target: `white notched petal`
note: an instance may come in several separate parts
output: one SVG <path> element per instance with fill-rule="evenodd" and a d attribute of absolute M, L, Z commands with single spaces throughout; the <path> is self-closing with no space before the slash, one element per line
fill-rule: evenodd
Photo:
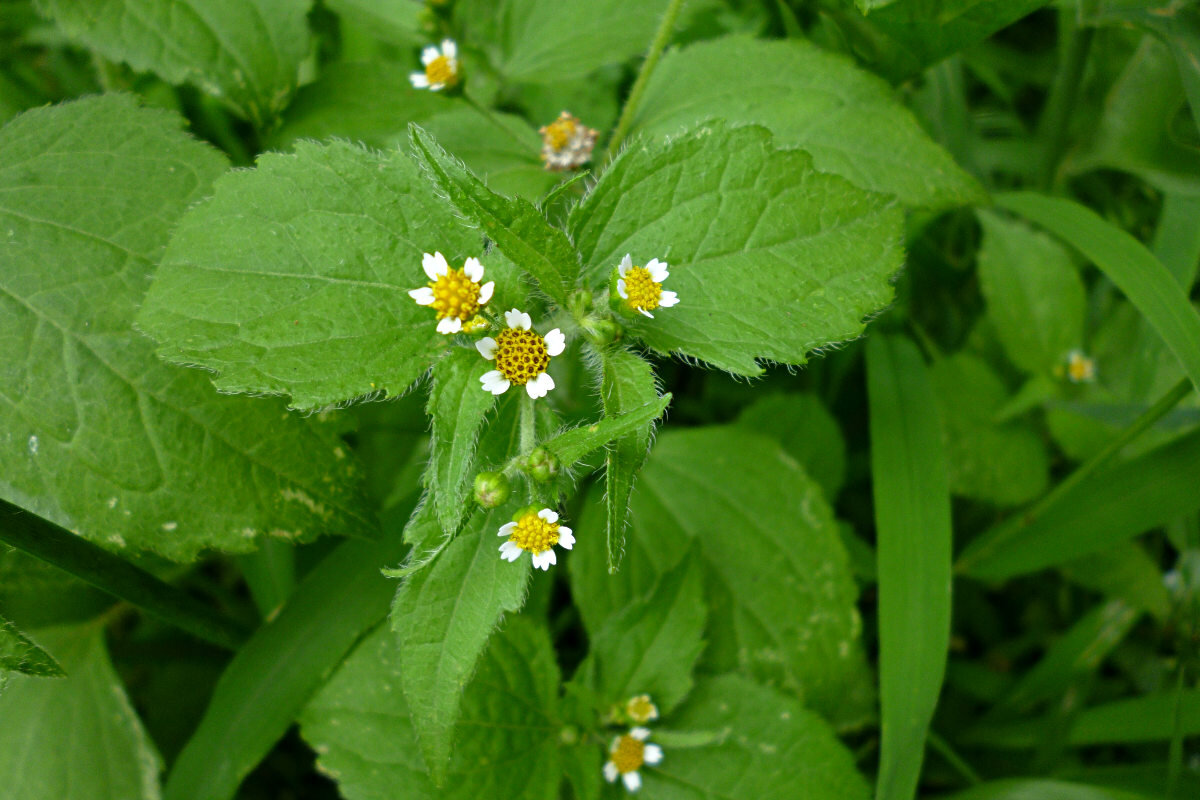
<path fill-rule="evenodd" d="M 571 529 L 561 525 L 558 530 L 559 536 L 558 545 L 568 550 L 572 549 L 575 542 L 575 537 L 574 537 Z"/>
<path fill-rule="evenodd" d="M 422 51 L 421 60 L 423 65 L 427 66 L 434 61 L 441 55 L 436 46 L 428 46 Z"/>
<path fill-rule="evenodd" d="M 511 385 L 509 380 L 504 377 L 502 373 L 496 370 L 491 370 L 480 377 L 480 381 L 484 390 L 496 395 L 503 394 Z"/>
<path fill-rule="evenodd" d="M 522 323 L 529 318 L 528 315 L 515 308 L 504 313 L 506 325 L 510 328 L 517 328 L 522 327 Z M 528 330 L 528 325 L 524 327 Z"/>
<path fill-rule="evenodd" d="M 426 274 L 431 280 L 436 282 L 439 277 L 448 273 L 448 265 L 444 257 L 440 252 L 434 254 L 424 253 L 422 261 L 422 267 Z"/>
<path fill-rule="evenodd" d="M 619 273 L 623 278 L 632 266 L 631 254 L 627 253 L 622 259 L 618 267 Z"/>
<path fill-rule="evenodd" d="M 672 291 L 662 291 L 659 301 L 660 307 L 672 307 L 678 304 L 678 297 L 676 292 Z"/>
<path fill-rule="evenodd" d="M 543 551 L 540 553 L 533 555 L 532 559 L 534 568 L 542 569 L 545 572 L 550 566 L 556 563 L 553 549 Z"/>
<path fill-rule="evenodd" d="M 654 282 L 661 283 L 669 276 L 666 263 L 658 261 L 658 259 L 652 259 L 645 267 Z"/>
<path fill-rule="evenodd" d="M 475 346 L 478 351 L 485 359 L 492 360 L 495 358 L 495 354 L 498 344 L 496 340 L 490 337 L 485 337 L 475 342 Z"/>
<path fill-rule="evenodd" d="M 547 354 L 552 357 L 560 355 L 565 350 L 565 336 L 560 329 L 556 328 L 547 333 L 544 339 L 547 350 Z"/>
<path fill-rule="evenodd" d="M 443 89 L 446 84 L 442 83 L 434 83 L 429 85 L 429 89 L 432 91 L 439 91 Z"/>
<path fill-rule="evenodd" d="M 650 729 L 643 727 L 636 727 L 630 730 L 629 735 L 630 736 L 640 741 L 644 741 L 650 736 Z"/>
<path fill-rule="evenodd" d="M 660 746 L 653 744 L 646 744 L 644 748 L 643 757 L 645 763 L 652 765 L 660 763 L 663 757 L 663 752 Z"/>
<path fill-rule="evenodd" d="M 532 326 L 531 316 L 527 313 L 522 312 L 520 318 L 520 327 L 525 330 L 530 330 Z"/>
<path fill-rule="evenodd" d="M 622 777 L 623 782 L 627 790 L 631 792 L 635 792 L 639 790 L 641 786 L 641 781 L 639 773 L 635 772 L 625 773 Z"/>
<path fill-rule="evenodd" d="M 624 278 L 619 278 L 617 284 L 617 289 L 619 296 L 623 299 L 628 299 L 628 296 L 626 288 L 626 283 Z"/>
<path fill-rule="evenodd" d="M 464 263 L 464 273 L 472 282 L 479 283 L 484 274 L 484 269 L 480 261 L 476 258 L 472 257 L 467 259 Z"/>
<path fill-rule="evenodd" d="M 526 389 L 529 395 L 533 399 L 538 399 L 545 396 L 549 391 L 555 388 L 555 383 L 548 373 L 543 372 L 526 384 Z"/>
<path fill-rule="evenodd" d="M 517 527 L 517 523 L 514 521 L 510 521 L 500 527 L 498 534 L 500 536 L 511 536 L 513 530 Z"/>
<path fill-rule="evenodd" d="M 430 287 L 421 287 L 421 288 L 409 291 L 408 293 L 418 304 L 423 306 L 432 304 L 435 298 L 433 291 Z"/>
<path fill-rule="evenodd" d="M 548 523 L 552 524 L 557 522 L 560 516 L 553 510 L 548 508 L 544 508 L 538 512 L 537 516 Z"/>
<path fill-rule="evenodd" d="M 417 89 L 424 89 L 429 88 L 429 82 L 427 77 L 424 72 L 414 72 L 410 74 L 410 81 L 413 87 Z"/>
<path fill-rule="evenodd" d="M 462 321 L 456 317 L 449 317 L 440 320 L 437 326 L 437 332 L 445 334 L 459 333 L 462 329 Z"/>
<path fill-rule="evenodd" d="M 495 281 L 489 281 L 481 286 L 478 301 L 479 305 L 484 305 L 489 302 L 493 294 L 495 285 Z"/>
<path fill-rule="evenodd" d="M 500 545 L 499 550 L 502 558 L 511 562 L 516 560 L 523 552 L 521 548 L 511 541 L 506 541 Z"/>
<path fill-rule="evenodd" d="M 637 307 L 637 311 L 638 311 L 645 316 L 652 319 L 654 318 L 652 314 L 648 311 L 640 307 Z"/>
<path fill-rule="evenodd" d="M 614 762 L 608 760 L 603 767 L 603 773 L 606 780 L 611 783 L 616 781 L 619 776 L 619 772 Z"/>
<path fill-rule="evenodd" d="M 456 58 L 457 52 L 456 43 L 450 39 L 444 39 L 441 44 L 442 53 L 449 58 Z"/>

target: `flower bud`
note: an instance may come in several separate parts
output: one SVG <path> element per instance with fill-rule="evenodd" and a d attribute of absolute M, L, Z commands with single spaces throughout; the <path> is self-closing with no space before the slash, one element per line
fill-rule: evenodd
<path fill-rule="evenodd" d="M 585 338 L 594 345 L 598 347 L 605 347 L 614 343 L 622 337 L 623 329 L 616 321 L 609 319 L 588 318 L 582 322 L 582 327 Z"/>
<path fill-rule="evenodd" d="M 544 448 L 538 447 L 526 458 L 525 471 L 536 481 L 540 483 L 546 483 L 558 474 L 560 465 L 556 456 Z"/>
<path fill-rule="evenodd" d="M 510 485 L 506 476 L 499 472 L 483 472 L 476 475 L 474 482 L 474 497 L 477 503 L 485 508 L 494 508 L 504 503 L 510 495 Z"/>

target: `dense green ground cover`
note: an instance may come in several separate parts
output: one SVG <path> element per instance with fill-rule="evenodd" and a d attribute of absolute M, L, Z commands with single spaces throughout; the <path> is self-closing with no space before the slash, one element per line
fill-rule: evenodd
<path fill-rule="evenodd" d="M 1200 8 L 1182 0 L 428 0 L 0 0 L 0 795 L 13 800 L 509 798 L 597 800 L 633 792 L 652 800 L 1200 798 L 1200 169 Z"/>

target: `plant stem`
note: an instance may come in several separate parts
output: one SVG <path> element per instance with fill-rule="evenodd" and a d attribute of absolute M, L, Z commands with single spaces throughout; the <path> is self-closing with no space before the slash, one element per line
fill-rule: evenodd
<path fill-rule="evenodd" d="M 525 393 L 521 396 L 520 417 L 520 452 L 522 456 L 528 456 L 533 450 L 536 443 L 535 417 L 534 400 Z"/>
<path fill-rule="evenodd" d="M 1053 186 L 1058 165 L 1067 147 L 1070 119 L 1075 106 L 1095 31 L 1092 26 L 1076 23 L 1068 43 L 1061 70 L 1056 79 L 1038 125 L 1040 136 L 1045 144 L 1041 174 L 1042 188 L 1048 190 Z"/>
<path fill-rule="evenodd" d="M 472 96 L 468 93 L 464 91 L 461 96 L 470 105 L 491 121 L 495 126 L 501 130 L 524 150 L 528 149 L 530 142 L 522 138 L 504 123 L 496 113 L 479 102 Z"/>
<path fill-rule="evenodd" d="M 649 79 L 671 37 L 678 14 L 683 4 L 682 0 L 672 0 L 664 13 L 658 29 L 630 93 L 626 100 L 616 127 L 609 141 L 605 154 L 605 162 L 610 161 L 622 143 L 632 124 L 633 117 L 640 103 Z"/>
<path fill-rule="evenodd" d="M 982 778 L 950 745 L 931 729 L 927 732 L 927 744 L 942 757 L 944 761 L 963 777 L 970 785 L 977 785 L 984 782 Z"/>
<path fill-rule="evenodd" d="M 219 647 L 236 650 L 246 637 L 246 632 L 232 620 L 219 614 L 207 605 L 149 573 L 54 524 L 0 499 L 0 540 L 37 558 L 61 569 L 115 597 L 133 604 L 148 614 Z"/>

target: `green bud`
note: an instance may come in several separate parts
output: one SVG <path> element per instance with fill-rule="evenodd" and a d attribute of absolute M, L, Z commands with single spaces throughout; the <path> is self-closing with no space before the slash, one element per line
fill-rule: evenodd
<path fill-rule="evenodd" d="M 502 472 L 483 472 L 476 475 L 474 482 L 474 498 L 483 508 L 494 508 L 504 503 L 510 495 L 510 485 L 508 479 Z"/>
<path fill-rule="evenodd" d="M 568 307 L 571 311 L 574 317 L 578 320 L 584 319 L 592 309 L 594 297 L 591 291 L 585 288 L 582 288 L 573 293 L 568 300 Z"/>
<path fill-rule="evenodd" d="M 585 338 L 594 345 L 598 347 L 605 347 L 612 344 L 621 339 L 624 330 L 616 321 L 609 319 L 590 318 L 583 321 L 582 327 Z"/>
<path fill-rule="evenodd" d="M 538 447 L 526 458 L 525 471 L 536 481 L 540 483 L 546 483 L 558 474 L 560 465 L 556 456 L 544 448 Z"/>

